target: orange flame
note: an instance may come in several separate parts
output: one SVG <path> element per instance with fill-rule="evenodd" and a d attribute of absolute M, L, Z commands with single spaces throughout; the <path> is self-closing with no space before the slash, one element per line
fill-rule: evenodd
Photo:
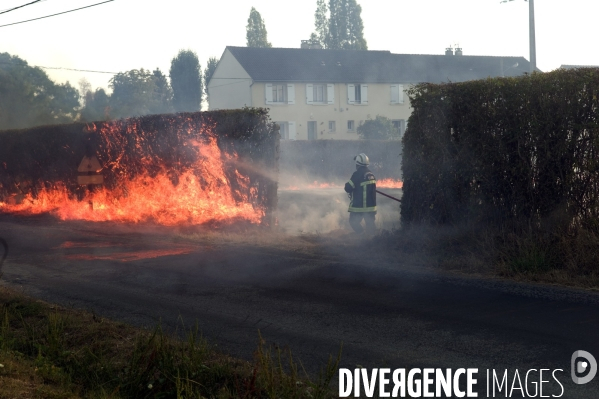
<path fill-rule="evenodd" d="M 376 182 L 377 188 L 382 188 L 399 189 L 403 188 L 403 181 L 399 180 L 387 179 L 381 179 Z"/>
<path fill-rule="evenodd" d="M 144 222 L 149 221 L 168 226 L 187 224 L 196 225 L 212 222 L 221 222 L 228 223 L 239 220 L 260 223 L 264 215 L 264 210 L 253 206 L 252 201 L 256 194 L 256 188 L 249 188 L 249 177 L 244 176 L 236 170 L 237 181 L 234 189 L 225 175 L 225 162 L 233 161 L 237 158 L 236 154 L 222 154 L 212 133 L 208 130 L 200 142 L 189 140 L 189 148 L 195 149 L 197 157 L 193 164 L 173 177 L 173 170 L 162 165 L 158 173 L 121 171 L 115 188 L 111 189 L 104 187 L 87 193 L 81 201 L 74 197 L 65 183 L 59 182 L 48 188 L 41 188 L 35 196 L 28 194 L 18 204 L 0 200 L 0 212 L 34 215 L 44 213 L 50 213 L 62 220 L 110 221 L 127 222 Z M 120 156 L 106 161 L 104 166 L 117 170 L 125 168 Z M 113 141 L 107 140 L 107 146 L 117 146 Z M 149 159 L 142 159 L 142 163 L 150 165 Z M 98 132 L 106 137 L 110 132 Z"/>
<path fill-rule="evenodd" d="M 291 191 L 306 190 L 320 189 L 335 188 L 343 188 L 343 185 L 334 183 L 330 183 L 314 181 L 313 183 L 309 184 L 297 184 L 283 188 L 281 189 Z M 403 187 L 403 183 L 401 180 L 387 179 L 381 179 L 376 181 L 377 188 L 381 188 L 400 189 Z"/>

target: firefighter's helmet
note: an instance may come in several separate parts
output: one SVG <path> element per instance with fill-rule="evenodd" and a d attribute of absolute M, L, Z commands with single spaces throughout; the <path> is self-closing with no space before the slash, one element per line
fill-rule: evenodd
<path fill-rule="evenodd" d="M 356 165 L 361 166 L 368 166 L 370 162 L 369 163 L 369 159 L 367 155 L 363 153 L 361 153 L 353 158 L 356 162 Z"/>

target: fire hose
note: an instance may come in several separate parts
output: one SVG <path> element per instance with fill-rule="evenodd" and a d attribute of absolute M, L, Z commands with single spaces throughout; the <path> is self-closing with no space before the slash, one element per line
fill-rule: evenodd
<path fill-rule="evenodd" d="M 401 199 L 399 199 L 390 195 L 384 193 L 378 190 L 376 190 L 376 192 L 382 195 L 398 202 L 401 202 Z"/>
<path fill-rule="evenodd" d="M 402 200 L 397 198 L 382 192 L 378 190 L 376 190 L 376 192 L 382 195 L 398 202 L 402 202 L 400 201 Z M 351 193 L 348 193 L 348 197 L 351 199 L 352 197 Z"/>

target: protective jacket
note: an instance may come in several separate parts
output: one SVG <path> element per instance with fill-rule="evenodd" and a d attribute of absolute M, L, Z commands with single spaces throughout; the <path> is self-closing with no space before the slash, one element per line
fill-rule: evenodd
<path fill-rule="evenodd" d="M 345 191 L 350 194 L 351 199 L 348 211 L 351 212 L 376 212 L 376 179 L 373 173 L 365 166 L 362 166 L 354 172 L 349 181 L 345 185 Z"/>

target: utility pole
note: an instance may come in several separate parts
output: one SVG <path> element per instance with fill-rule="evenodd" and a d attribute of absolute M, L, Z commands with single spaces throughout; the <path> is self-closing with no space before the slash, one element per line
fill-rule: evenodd
<path fill-rule="evenodd" d="M 530 73 L 532 74 L 536 69 L 536 48 L 535 29 L 534 6 L 534 0 L 524 0 L 529 2 L 529 41 L 530 57 L 529 61 L 530 65 Z M 509 1 L 514 1 L 512 0 L 502 0 L 501 3 L 505 3 Z"/>
<path fill-rule="evenodd" d="M 536 50 L 535 29 L 534 6 L 534 0 L 528 0 L 529 4 L 529 29 L 530 51 L 530 73 L 532 74 L 536 69 Z"/>

